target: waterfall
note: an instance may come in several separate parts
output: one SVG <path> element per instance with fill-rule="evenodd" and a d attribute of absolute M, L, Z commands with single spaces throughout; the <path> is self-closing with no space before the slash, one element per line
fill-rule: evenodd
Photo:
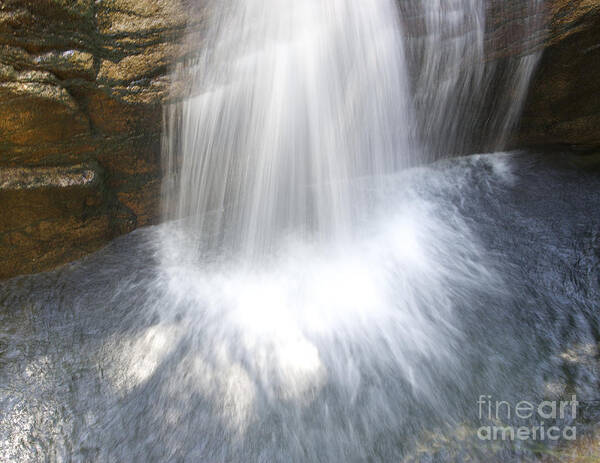
<path fill-rule="evenodd" d="M 488 48 L 507 49 L 531 40 L 531 36 L 543 31 L 544 0 L 529 0 L 516 7 L 501 0 L 407 0 L 398 3 L 407 35 L 407 62 L 412 78 L 412 91 L 416 117 L 414 137 L 418 139 L 427 155 L 428 160 L 476 151 L 495 152 L 503 149 L 518 120 L 527 95 L 529 83 L 541 54 L 534 50 L 513 50 L 512 56 L 500 60 L 491 58 Z M 487 18 L 494 14 L 506 22 L 513 21 L 516 33 L 505 32 L 504 43 L 495 43 L 486 36 L 488 29 Z M 518 18 L 512 18 L 516 9 Z"/>
<path fill-rule="evenodd" d="M 247 255 L 260 255 L 271 248 L 282 235 L 310 233 L 323 237 L 344 236 L 366 207 L 367 197 L 350 192 L 348 180 L 360 177 L 375 177 L 404 167 L 419 157 L 418 148 L 412 144 L 409 135 L 413 119 L 403 49 L 403 41 L 393 0 L 266 0 L 241 0 L 232 2 L 215 2 L 211 7 L 212 18 L 206 47 L 201 57 L 183 71 L 191 81 L 192 96 L 168 109 L 168 157 L 170 166 L 179 170 L 167 205 L 175 217 L 189 217 L 188 228 L 202 235 L 210 248 L 238 249 Z"/>
<path fill-rule="evenodd" d="M 173 340 L 192 343 L 169 374 L 169 394 L 180 395 L 196 389 L 214 405 L 193 421 L 198 429 L 213 429 L 215 420 L 226 428 L 227 443 L 205 451 L 215 461 L 248 461 L 247 454 L 267 461 L 305 461 L 325 450 L 332 461 L 350 461 L 345 457 L 371 454 L 381 436 L 411 427 L 403 418 L 415 393 L 421 407 L 442 410 L 445 383 L 456 383 L 465 337 L 460 321 L 472 304 L 488 307 L 509 294 L 500 273 L 457 210 L 439 197 L 462 188 L 474 171 L 490 171 L 502 181 L 511 181 L 511 170 L 501 159 L 465 161 L 464 176 L 455 172 L 448 177 L 434 169 L 406 169 L 463 151 L 479 137 L 498 149 L 518 117 L 537 55 L 509 58 L 504 69 L 486 61 L 486 1 L 480 0 L 397 1 L 393 0 L 232 0 L 208 3 L 209 24 L 197 57 L 181 65 L 174 74 L 178 99 L 165 110 L 165 212 L 169 223 L 161 229 L 161 268 L 168 291 L 157 312 L 168 334 L 182 317 L 191 321 L 168 336 Z M 161 352 L 173 343 L 143 340 L 135 352 Z M 179 401 L 170 412 L 180 414 Z M 386 452 L 397 452 L 388 442 Z M 291 442 L 308 443 L 297 448 Z"/>
<path fill-rule="evenodd" d="M 468 150 L 478 136 L 490 150 L 500 148 L 519 115 L 537 55 L 514 59 L 501 85 L 495 84 L 496 67 L 485 63 L 485 1 L 481 0 L 448 0 L 396 2 L 392 0 L 229 0 L 209 3 L 210 22 L 198 57 L 175 70 L 174 81 L 186 83 L 187 94 L 165 110 L 165 208 L 168 219 L 183 219 L 182 227 L 201 254 L 240 253 L 249 257 L 260 257 L 274 250 L 289 235 L 336 239 L 348 236 L 372 206 L 368 192 L 376 187 L 382 175 L 416 164 Z M 368 184 L 362 191 L 349 186 L 358 177 Z"/>

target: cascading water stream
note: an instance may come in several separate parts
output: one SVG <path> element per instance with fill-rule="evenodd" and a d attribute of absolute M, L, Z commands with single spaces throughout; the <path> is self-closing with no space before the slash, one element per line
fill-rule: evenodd
<path fill-rule="evenodd" d="M 173 217 L 189 217 L 188 230 L 211 249 L 239 249 L 248 256 L 260 256 L 274 247 L 282 236 L 308 232 L 333 239 L 343 237 L 368 207 L 367 198 L 350 189 L 348 181 L 359 177 L 374 178 L 414 163 L 421 155 L 410 137 L 413 120 L 401 35 L 394 0 L 306 0 L 244 0 L 212 3 L 208 43 L 201 56 L 174 78 L 190 80 L 193 96 L 169 108 L 167 115 L 167 157 L 173 182 L 167 200 L 167 212 Z"/>
<path fill-rule="evenodd" d="M 508 43 L 493 43 L 487 36 L 487 16 L 491 13 L 507 19 L 510 15 L 503 2 L 496 0 L 433 0 L 429 1 L 408 0 L 398 2 L 407 36 L 407 66 L 410 70 L 416 118 L 413 135 L 422 145 L 427 161 L 475 151 L 496 152 L 503 149 L 520 116 L 531 78 L 541 55 L 537 50 L 513 50 L 513 57 L 504 57 L 500 65 L 497 58 L 491 60 L 488 48 L 507 49 Z M 521 4 L 520 35 L 505 34 L 504 42 L 522 43 L 543 32 L 544 18 L 544 0 L 530 0 Z"/>
<path fill-rule="evenodd" d="M 165 130 L 165 210 L 168 219 L 185 218 L 184 230 L 202 253 L 222 254 L 242 251 L 248 258 L 260 258 L 275 249 L 282 238 L 307 234 L 334 239 L 350 236 L 372 206 L 372 197 L 363 189 L 351 188 L 350 183 L 359 178 L 369 185 L 366 190 L 377 188 L 382 176 L 407 167 L 482 146 L 496 151 L 501 149 L 520 112 L 538 53 L 511 59 L 498 83 L 495 64 L 485 63 L 486 2 L 482 0 L 440 0 L 424 2 L 410 0 L 397 6 L 395 0 L 269 0 L 241 0 L 209 3 L 210 22 L 201 56 L 176 71 L 174 81 L 186 81 L 190 95 L 167 108 Z M 541 0 L 530 1 L 524 34 L 539 28 Z"/>

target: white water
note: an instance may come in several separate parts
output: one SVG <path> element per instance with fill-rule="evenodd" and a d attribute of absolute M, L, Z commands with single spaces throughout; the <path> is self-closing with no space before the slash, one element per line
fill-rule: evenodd
<path fill-rule="evenodd" d="M 198 461 L 361 461 L 378 455 L 384 461 L 393 461 L 426 418 L 427 409 L 446 419 L 451 418 L 445 402 L 449 385 L 463 384 L 465 354 L 470 353 L 469 339 L 458 320 L 481 305 L 505 300 L 509 294 L 500 274 L 450 202 L 442 207 L 429 199 L 468 181 L 456 168 L 450 182 L 445 179 L 446 171 L 409 169 L 405 174 L 386 179 L 368 225 L 364 224 L 351 237 L 329 240 L 287 239 L 277 252 L 260 261 L 241 255 L 199 261 L 196 253 L 183 254 L 181 250 L 195 250 L 195 238 L 177 221 L 161 229 L 163 240 L 161 276 L 154 289 L 161 297 L 147 308 L 150 317 L 158 317 L 158 322 L 111 348 L 122 354 L 118 367 L 127 373 L 116 383 L 124 394 L 160 382 L 153 395 L 159 403 L 156 414 L 168 417 L 168 424 L 160 423 L 160 430 L 173 429 L 173 437 L 184 431 L 185 446 L 197 438 Z M 468 177 L 471 171 L 493 171 L 493 182 L 511 182 L 509 160 L 481 158 L 460 166 Z M 422 192 L 416 179 L 427 177 L 427 193 Z M 179 441 L 177 436 L 167 449 L 175 455 Z M 358 195 L 365 193 L 366 185 L 352 185 Z M 198 409 L 190 410 L 186 404 L 198 404 Z"/>
<path fill-rule="evenodd" d="M 213 1 L 207 11 L 211 26 L 199 60 L 179 70 L 176 77 L 189 80 L 190 94 L 167 110 L 165 143 L 168 168 L 165 209 L 172 221 L 124 236 L 94 255 L 56 271 L 0 282 L 0 461 L 296 462 L 531 461 L 572 457 L 581 447 L 555 447 L 553 442 L 483 442 L 478 437 L 478 399 L 483 395 L 512 404 L 578 397 L 582 406 L 580 414 L 553 421 L 539 415 L 523 421 L 511 413 L 493 421 L 516 427 L 576 425 L 582 451 L 593 444 L 599 404 L 600 258 L 598 247 L 600 178 L 583 170 L 561 167 L 557 158 L 527 153 L 477 155 L 403 169 L 468 147 L 475 125 L 493 147 L 505 140 L 520 110 L 537 54 L 512 59 L 502 67 L 501 85 L 490 85 L 496 66 L 477 64 L 485 53 L 483 1 L 417 1 L 402 0 L 400 14 L 388 1 Z M 496 109 L 483 117 L 484 100 L 493 93 Z"/>

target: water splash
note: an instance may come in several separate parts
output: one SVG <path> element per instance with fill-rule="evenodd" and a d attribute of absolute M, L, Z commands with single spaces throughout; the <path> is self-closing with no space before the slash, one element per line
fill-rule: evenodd
<path fill-rule="evenodd" d="M 548 162 L 548 153 L 472 156 L 408 170 L 387 179 L 372 218 L 353 239 L 332 243 L 299 241 L 286 245 L 272 259 L 254 263 L 242 257 L 198 264 L 197 256 L 164 251 L 165 236 L 186 237 L 176 221 L 135 231 L 88 258 L 55 271 L 0 283 L 0 458 L 4 461 L 137 461 L 255 462 L 357 461 L 518 461 L 539 459 L 541 447 L 514 446 L 508 441 L 489 447 L 477 438 L 477 398 L 487 393 L 515 404 L 522 400 L 540 403 L 550 395 L 575 392 L 590 413 L 577 415 L 578 436 L 596 429 L 598 396 L 599 266 L 598 214 L 590 214 L 600 203 L 600 179 L 578 169 L 557 167 L 564 154 Z M 167 241 L 185 249 L 187 242 Z M 571 447 L 559 454 L 569 458 Z M 523 425 L 515 418 L 507 424 Z"/>
<path fill-rule="evenodd" d="M 414 401 L 427 410 L 443 410 L 446 386 L 460 381 L 461 364 L 469 345 L 459 319 L 475 307 L 508 297 L 503 281 L 468 227 L 450 207 L 442 209 L 427 196 L 451 190 L 468 179 L 445 179 L 442 172 L 425 169 L 407 171 L 404 175 L 380 179 L 379 196 L 369 221 L 354 236 L 332 242 L 291 238 L 266 260 L 250 260 L 243 255 L 199 263 L 195 254 L 184 256 L 178 251 L 195 243 L 177 221 L 161 228 L 162 242 L 175 247 L 163 252 L 161 271 L 161 303 L 155 309 L 161 323 L 137 334 L 129 345 L 116 348 L 131 365 L 125 384 L 130 388 L 156 386 L 162 412 L 193 425 L 212 447 L 201 451 L 202 458 L 223 461 L 240 461 L 264 458 L 270 461 L 320 460 L 324 451 L 332 462 L 371 454 L 384 433 L 409 433 L 412 426 L 419 427 L 422 416 L 411 423 L 407 415 Z M 473 159 L 476 166 L 494 171 L 494 181 L 510 181 L 510 167 L 502 160 Z M 195 394 L 211 403 L 200 408 L 206 416 L 190 417 L 181 405 L 182 397 L 195 402 Z M 390 457 L 402 451 L 387 441 L 381 451 Z M 428 176 L 429 194 L 418 190 L 419 176 Z M 211 434 L 218 426 L 226 431 L 223 439 Z M 352 188 L 370 190 L 369 180 Z"/>

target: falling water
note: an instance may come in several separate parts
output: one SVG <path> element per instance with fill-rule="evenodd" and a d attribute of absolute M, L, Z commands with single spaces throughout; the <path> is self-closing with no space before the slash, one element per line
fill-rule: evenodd
<path fill-rule="evenodd" d="M 539 51 L 528 49 L 523 44 L 537 42 L 533 39 L 544 32 L 544 0 L 523 1 L 518 7 L 503 0 L 429 0 L 407 0 L 399 2 L 407 37 L 407 65 L 410 70 L 416 119 L 414 135 L 423 146 L 429 160 L 481 150 L 488 153 L 503 150 L 520 116 L 531 78 L 541 55 Z M 494 14 L 507 23 L 513 20 L 516 33 L 504 32 L 502 41 L 495 41 L 488 37 L 488 16 Z M 511 48 L 512 55 L 501 60 L 490 55 Z"/>
<path fill-rule="evenodd" d="M 413 119 L 402 42 L 394 0 L 267 0 L 212 2 L 208 44 L 199 59 L 181 71 L 186 79 L 191 79 L 192 96 L 169 108 L 167 132 L 169 167 L 178 170 L 167 206 L 173 217 L 191 217 L 189 228 L 212 249 L 221 246 L 229 250 L 238 248 L 249 255 L 260 255 L 273 247 L 281 236 L 310 232 L 326 237 L 342 237 L 367 207 L 367 198 L 349 187 L 348 179 L 379 176 L 407 166 L 421 155 L 409 136 Z"/>
<path fill-rule="evenodd" d="M 187 82 L 188 96 L 167 108 L 165 129 L 166 177 L 166 212 L 169 219 L 186 218 L 185 229 L 202 253 L 242 252 L 248 257 L 260 257 L 276 248 L 282 238 L 303 234 L 334 239 L 349 235 L 373 205 L 369 194 L 350 186 L 359 177 L 376 189 L 383 174 L 480 146 L 500 150 L 519 115 L 539 53 L 510 59 L 501 80 L 494 64 L 485 63 L 486 2 L 482 0 L 403 1 L 399 11 L 394 0 L 240 0 L 209 3 L 210 24 L 200 57 L 175 71 L 174 80 Z M 539 27 L 541 1 L 527 3 L 525 35 Z"/>

